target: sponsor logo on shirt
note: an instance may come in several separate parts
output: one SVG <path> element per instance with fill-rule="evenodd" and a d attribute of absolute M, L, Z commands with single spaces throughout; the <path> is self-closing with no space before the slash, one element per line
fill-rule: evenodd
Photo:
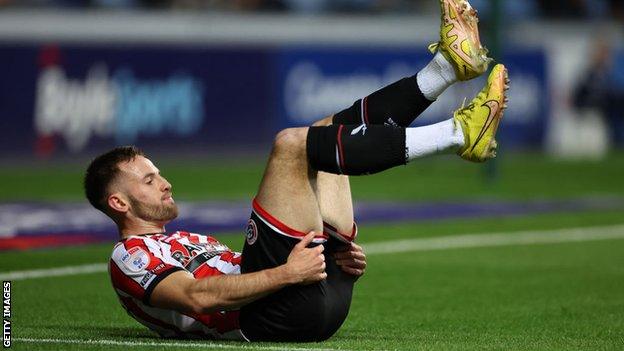
<path fill-rule="evenodd" d="M 150 272 L 154 274 L 158 274 L 160 271 L 166 267 L 164 263 L 161 263 L 149 271 Z"/>
<path fill-rule="evenodd" d="M 128 250 L 126 255 L 122 256 L 122 262 L 130 271 L 134 272 L 138 272 L 145 269 L 150 263 L 150 259 L 148 253 L 139 247 L 133 247 Z"/>
<path fill-rule="evenodd" d="M 143 277 L 141 281 L 140 282 L 141 287 L 145 288 L 148 283 L 154 275 L 154 274 L 148 271 Z"/>

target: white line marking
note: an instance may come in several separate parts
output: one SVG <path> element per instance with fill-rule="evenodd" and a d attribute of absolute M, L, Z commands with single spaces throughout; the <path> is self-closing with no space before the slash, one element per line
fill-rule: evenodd
<path fill-rule="evenodd" d="M 604 240 L 615 239 L 624 239 L 624 225 L 545 230 L 472 234 L 388 241 L 364 244 L 365 251 L 368 255 L 398 253 L 405 252 L 442 250 L 467 248 L 521 245 L 531 245 Z M 18 271 L 8 272 L 0 274 L 0 280 L 20 280 L 49 277 L 64 276 L 92 273 L 98 273 L 107 271 L 107 264 L 89 264 L 84 265 L 45 269 Z"/>
<path fill-rule="evenodd" d="M 426 238 L 422 238 L 388 241 L 363 245 L 367 254 L 381 254 L 420 251 L 445 250 L 450 249 L 522 245 L 531 245 L 602 240 L 617 239 L 624 239 L 624 225 L 560 229 L 493 233 L 460 235 Z"/>
<path fill-rule="evenodd" d="M 99 339 L 88 339 L 84 340 L 74 339 L 61 339 L 17 338 L 13 338 L 13 341 L 21 342 L 34 343 L 63 344 L 88 345 L 96 345 L 140 347 L 165 347 L 188 348 L 221 349 L 240 349 L 257 350 L 288 351 L 350 351 L 346 349 L 308 348 L 304 348 L 269 346 L 265 346 L 249 344 L 231 344 L 233 345 L 214 343 L 209 340 L 202 342 L 192 342 L 188 343 L 178 342 L 160 342 L 148 341 L 142 342 Z"/>
<path fill-rule="evenodd" d="M 96 264 L 90 264 L 46 269 L 15 271 L 0 274 L 0 280 L 10 280 L 14 281 L 19 280 L 23 280 L 36 278 L 64 276 L 102 272 L 107 271 L 109 265 L 101 263 Z"/>

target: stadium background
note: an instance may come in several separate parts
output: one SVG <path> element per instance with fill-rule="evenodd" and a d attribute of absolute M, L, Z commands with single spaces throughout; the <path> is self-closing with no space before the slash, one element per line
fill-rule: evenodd
<path fill-rule="evenodd" d="M 241 247 L 242 232 L 274 133 L 285 127 L 303 125 L 350 105 L 354 100 L 402 76 L 414 74 L 430 57 L 425 47 L 438 37 L 439 18 L 436 1 L 374 0 L 308 1 L 298 0 L 259 1 L 0 0 L 0 63 L 2 69 L 0 114 L 0 276 L 12 282 L 14 349 L 183 348 L 245 348 L 238 344 L 159 341 L 119 309 L 105 272 L 105 264 L 116 235 L 114 227 L 82 199 L 81 173 L 91 157 L 116 145 L 134 143 L 146 149 L 172 184 L 183 216 L 169 227 L 214 234 L 236 249 Z M 479 1 L 471 1 L 481 12 L 482 36 L 496 59 L 508 65 L 511 77 L 510 104 L 499 133 L 499 159 L 484 166 L 463 163 L 452 157 L 430 158 L 380 175 L 352 180 L 362 243 L 368 246 L 370 266 L 357 291 L 351 315 L 342 330 L 327 343 L 316 345 L 258 345 L 260 349 L 544 349 L 621 349 L 624 344 L 623 176 L 624 92 L 623 5 L 621 1 Z M 466 96 L 469 100 L 483 84 L 483 79 L 451 87 L 415 124 L 426 124 L 448 118 Z"/>

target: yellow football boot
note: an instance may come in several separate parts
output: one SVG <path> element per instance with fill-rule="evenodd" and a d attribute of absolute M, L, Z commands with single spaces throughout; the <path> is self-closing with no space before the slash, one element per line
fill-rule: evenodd
<path fill-rule="evenodd" d="M 481 44 L 479 35 L 477 11 L 471 7 L 467 0 L 440 0 L 441 12 L 441 21 L 440 42 L 429 45 L 429 50 L 433 53 L 440 51 L 445 58 L 453 65 L 458 79 L 461 81 L 469 80 L 483 74 L 488 68 L 488 66 L 492 59 L 487 57 L 488 51 Z"/>
<path fill-rule="evenodd" d="M 507 107 L 508 100 L 506 96 L 506 92 L 509 87 L 509 81 L 507 69 L 501 64 L 497 64 L 493 69 L 488 78 L 487 84 L 471 102 L 468 106 L 463 106 L 454 113 L 455 124 L 461 126 L 464 136 L 465 144 L 457 153 L 460 157 L 473 162 L 483 162 L 489 159 L 496 157 L 497 143 L 495 139 L 496 132 L 504 111 Z"/>

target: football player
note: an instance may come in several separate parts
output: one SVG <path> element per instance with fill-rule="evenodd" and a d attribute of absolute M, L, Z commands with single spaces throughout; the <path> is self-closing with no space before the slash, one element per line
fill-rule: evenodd
<path fill-rule="evenodd" d="M 234 252 L 212 237 L 181 230 L 169 232 L 164 227 L 179 214 L 170 185 L 151 160 L 135 147 L 120 147 L 98 157 L 89 165 L 85 177 L 86 195 L 92 205 L 108 215 L 119 227 L 120 240 L 114 248 L 110 262 L 112 284 L 124 308 L 136 320 L 165 337 L 187 337 L 241 339 L 253 341 L 317 341 L 327 339 L 337 331 L 348 314 L 354 283 L 366 270 L 366 258 L 361 247 L 353 242 L 357 235 L 348 176 L 373 174 L 429 155 L 455 153 L 468 161 L 481 162 L 496 156 L 495 133 L 506 106 L 507 72 L 503 64 L 494 67 L 485 86 L 472 102 L 456 111 L 452 118 L 430 126 L 410 128 L 410 123 L 455 81 L 471 79 L 485 72 L 490 61 L 479 39 L 476 11 L 464 0 L 441 0 L 442 21 L 440 41 L 430 46 L 434 56 L 431 62 L 415 75 L 398 81 L 355 102 L 352 106 L 309 127 L 286 129 L 277 134 L 258 192 L 252 203 L 253 210 L 246 230 L 246 240 L 242 253 Z"/>

